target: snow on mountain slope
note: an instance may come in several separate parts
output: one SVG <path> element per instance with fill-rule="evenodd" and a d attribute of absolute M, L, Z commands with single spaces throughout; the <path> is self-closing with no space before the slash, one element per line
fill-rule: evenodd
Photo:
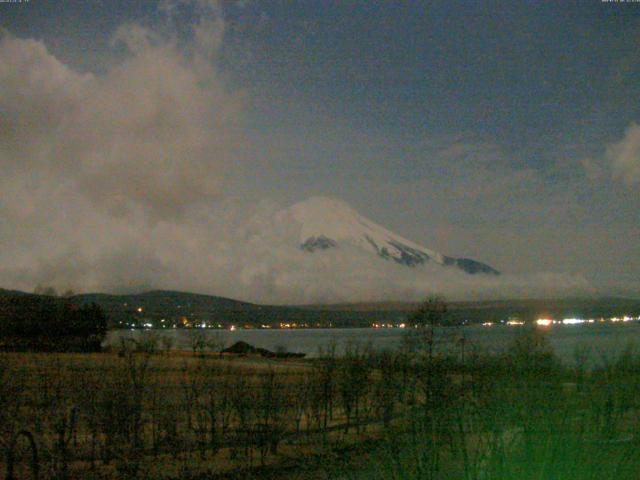
<path fill-rule="evenodd" d="M 480 273 L 499 274 L 496 270 L 489 266 L 471 259 L 450 257 L 421 246 L 390 231 L 361 215 L 346 203 L 336 199 L 324 197 L 313 197 L 289 207 L 286 211 L 300 226 L 299 244 L 301 249 L 311 252 L 337 248 L 342 244 L 349 244 L 378 255 L 387 260 L 392 260 L 400 264 L 411 267 L 433 262 L 440 265 L 456 267 L 470 274 Z"/>

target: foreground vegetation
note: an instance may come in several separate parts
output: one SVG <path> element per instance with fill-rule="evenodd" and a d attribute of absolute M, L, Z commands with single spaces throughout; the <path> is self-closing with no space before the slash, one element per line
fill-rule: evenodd
<path fill-rule="evenodd" d="M 585 351 L 576 352 L 576 367 L 560 366 L 540 332 L 530 331 L 517 338 L 502 355 L 485 355 L 462 343 L 456 355 L 440 355 L 427 328 L 418 330 L 398 352 L 376 352 L 363 345 L 349 345 L 344 356 L 337 359 L 332 348 L 313 360 L 274 360 L 201 353 L 190 354 L 165 351 L 152 340 L 103 354 L 60 354 L 4 353 L 0 359 L 0 444 L 3 454 L 0 466 L 6 478 L 164 478 L 168 479 L 249 478 L 521 479 L 638 478 L 640 463 L 635 452 L 640 445 L 638 415 L 640 404 L 640 358 L 632 350 L 587 369 Z"/>
<path fill-rule="evenodd" d="M 0 351 L 83 352 L 99 352 L 107 330 L 107 318 L 101 308 L 95 304 L 77 305 L 68 298 L 48 295 L 22 295 L 0 295 Z"/>

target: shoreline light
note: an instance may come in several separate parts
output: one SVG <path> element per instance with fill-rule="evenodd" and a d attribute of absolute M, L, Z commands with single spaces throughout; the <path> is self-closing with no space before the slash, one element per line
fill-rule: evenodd
<path fill-rule="evenodd" d="M 508 322 L 507 320 L 507 325 L 512 326 L 520 326 L 524 325 L 525 322 L 524 321 L 516 320 L 509 320 Z"/>
<path fill-rule="evenodd" d="M 585 322 L 585 320 L 577 318 L 566 318 L 562 320 L 562 324 L 565 325 L 570 325 L 581 324 Z"/>

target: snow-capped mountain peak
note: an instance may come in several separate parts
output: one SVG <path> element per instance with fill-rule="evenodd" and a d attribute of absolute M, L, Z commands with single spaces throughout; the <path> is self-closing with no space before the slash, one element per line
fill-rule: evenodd
<path fill-rule="evenodd" d="M 326 197 L 312 197 L 288 208 L 287 211 L 300 226 L 299 246 L 305 251 L 314 252 L 335 248 L 339 248 L 341 244 L 349 244 L 378 255 L 384 259 L 394 261 L 400 264 L 412 267 L 434 262 L 440 265 L 457 267 L 468 273 L 486 273 L 499 274 L 496 270 L 484 264 L 473 260 L 446 256 L 408 240 L 390 231 L 361 215 L 344 201 Z"/>

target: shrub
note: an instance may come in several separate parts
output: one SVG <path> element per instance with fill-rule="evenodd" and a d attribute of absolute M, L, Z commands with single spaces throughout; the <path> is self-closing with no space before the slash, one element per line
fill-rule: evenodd
<path fill-rule="evenodd" d="M 5 350 L 22 351 L 32 350 L 51 351 L 99 351 L 107 329 L 107 319 L 101 308 L 95 304 L 80 306 L 75 305 L 68 299 L 45 296 L 23 295 L 25 296 L 9 296 L 0 298 L 0 347 Z"/>

